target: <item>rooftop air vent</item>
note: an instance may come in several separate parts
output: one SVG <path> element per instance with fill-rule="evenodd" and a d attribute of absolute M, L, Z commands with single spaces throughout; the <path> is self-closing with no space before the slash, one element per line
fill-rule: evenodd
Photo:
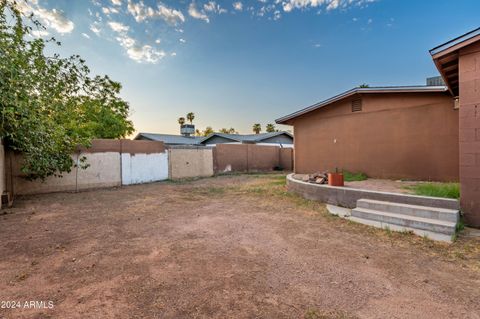
<path fill-rule="evenodd" d="M 351 103 L 352 111 L 353 112 L 357 112 L 362 111 L 362 100 L 360 99 L 354 99 L 354 101 L 353 99 Z"/>

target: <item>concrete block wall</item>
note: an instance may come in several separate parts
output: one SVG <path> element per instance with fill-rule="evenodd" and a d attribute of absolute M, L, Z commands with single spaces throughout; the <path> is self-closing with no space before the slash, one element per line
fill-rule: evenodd
<path fill-rule="evenodd" d="M 72 155 L 73 162 L 78 164 L 80 159 L 85 156 L 88 168 L 84 169 L 73 166 L 71 172 L 62 173 L 62 177 L 49 177 L 44 181 L 38 180 L 30 181 L 26 179 L 21 171 L 22 163 L 22 155 L 9 150 L 6 155 L 6 171 L 4 175 L 6 179 L 6 188 L 11 194 L 18 195 L 38 194 L 43 193 L 76 191 L 95 188 L 111 187 L 164 180 L 168 178 L 168 157 L 163 142 L 120 140 L 100 140 L 92 140 L 92 145 L 89 149 L 79 148 L 78 152 Z"/>
<path fill-rule="evenodd" d="M 460 90 L 459 95 L 460 112 L 459 117 L 459 142 L 460 164 L 461 202 L 461 206 L 468 224 L 473 226 L 480 227 L 480 43 L 477 43 L 460 50 L 459 55 L 459 86 Z"/>
<path fill-rule="evenodd" d="M 62 174 L 62 177 L 58 177 L 52 176 L 45 179 L 44 181 L 38 180 L 31 181 L 24 178 L 21 170 L 23 158 L 21 154 L 7 151 L 7 172 L 6 176 L 7 184 L 7 190 L 15 195 L 23 195 L 84 190 L 92 188 L 111 187 L 121 185 L 120 165 L 120 157 L 119 153 L 113 152 L 91 153 L 81 153 L 72 155 L 72 159 L 76 164 L 82 156 L 87 156 L 87 162 L 90 166 L 86 169 L 76 167 L 72 167 L 71 172 Z"/>
<path fill-rule="evenodd" d="M 234 172 L 247 172 L 270 171 L 277 167 L 281 167 L 285 170 L 289 171 L 293 169 L 293 148 L 281 148 L 277 146 L 269 146 L 249 144 L 220 144 L 215 147 L 214 154 L 214 166 L 215 172 L 221 173 Z"/>
<path fill-rule="evenodd" d="M 169 168 L 169 179 L 176 179 L 198 177 L 206 177 L 213 176 L 214 172 L 213 167 L 213 152 L 212 148 L 198 147 L 184 147 L 180 148 L 168 148 Z"/>
<path fill-rule="evenodd" d="M 342 187 L 333 187 L 328 185 L 314 184 L 295 179 L 293 174 L 287 175 L 287 187 L 289 191 L 297 194 L 307 199 L 343 207 L 348 208 L 356 208 L 358 199 L 367 199 L 392 202 L 414 205 L 452 209 L 458 210 L 459 206 L 458 200 L 452 199 L 410 195 L 397 193 L 392 193 Z"/>

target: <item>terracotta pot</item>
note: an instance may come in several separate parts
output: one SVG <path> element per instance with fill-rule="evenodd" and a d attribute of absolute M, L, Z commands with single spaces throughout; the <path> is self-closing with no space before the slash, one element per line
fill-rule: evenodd
<path fill-rule="evenodd" d="M 328 184 L 331 186 L 344 186 L 344 178 L 342 173 L 328 173 Z"/>

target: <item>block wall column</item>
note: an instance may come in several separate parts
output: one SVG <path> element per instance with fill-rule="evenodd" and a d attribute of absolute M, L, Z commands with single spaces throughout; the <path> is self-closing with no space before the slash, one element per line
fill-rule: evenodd
<path fill-rule="evenodd" d="M 459 114 L 459 138 L 460 166 L 461 204 L 462 210 L 465 214 L 467 224 L 476 227 L 480 227 L 480 43 L 477 43 L 460 50 L 459 55 L 459 101 L 460 105 Z"/>

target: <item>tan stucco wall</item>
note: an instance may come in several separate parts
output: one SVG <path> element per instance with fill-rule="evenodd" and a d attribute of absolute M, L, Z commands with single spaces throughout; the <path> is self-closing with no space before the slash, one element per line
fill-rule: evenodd
<path fill-rule="evenodd" d="M 480 227 L 480 43 L 475 43 L 460 50 L 459 57 L 459 93 L 460 115 L 460 172 L 461 194 L 461 206 L 468 224 L 473 226 Z"/>
<path fill-rule="evenodd" d="M 370 94 L 362 96 L 363 111 L 351 113 L 351 100 L 341 101 L 297 118 L 293 120 L 295 139 L 295 172 L 300 173 L 310 173 L 318 171 L 341 169 L 363 172 L 372 177 L 383 178 L 425 180 L 452 181 L 458 180 L 458 111 L 454 109 L 454 100 L 446 93 L 396 93 L 394 94 Z"/>
<path fill-rule="evenodd" d="M 183 149 L 173 148 L 168 150 L 169 154 L 169 178 L 174 179 L 194 177 L 205 177 L 214 175 L 213 166 L 213 157 L 211 148 L 199 149 Z"/>
<path fill-rule="evenodd" d="M 87 162 L 90 166 L 86 169 L 82 169 L 73 167 L 71 173 L 65 173 L 60 177 L 49 177 L 43 182 L 39 180 L 31 181 L 24 179 L 21 172 L 22 158 L 21 154 L 15 153 L 8 151 L 7 156 L 7 185 L 8 190 L 16 195 L 36 194 L 66 191 L 73 191 L 86 189 L 117 186 L 121 186 L 120 167 L 120 154 L 115 152 L 95 153 L 83 153 L 71 156 L 76 163 L 79 156 L 86 156 Z M 10 162 L 12 163 L 12 168 L 8 167 Z"/>

